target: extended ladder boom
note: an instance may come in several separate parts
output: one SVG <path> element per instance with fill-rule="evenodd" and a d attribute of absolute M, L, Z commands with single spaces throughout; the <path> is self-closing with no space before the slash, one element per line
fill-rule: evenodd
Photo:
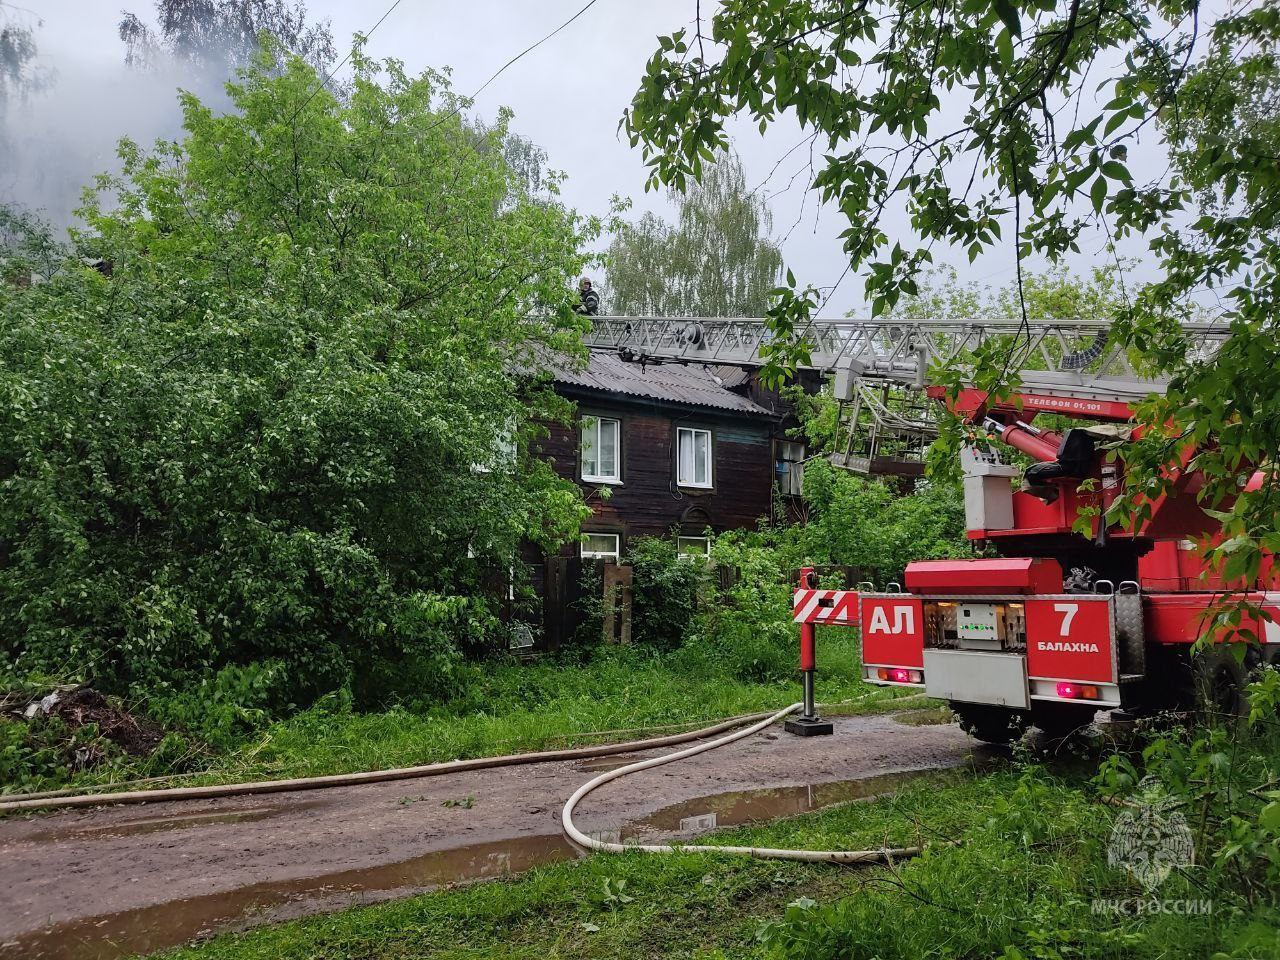
<path fill-rule="evenodd" d="M 997 337 L 1014 351 L 1008 367 L 1017 374 L 1022 392 L 1129 403 L 1164 389 L 1165 380 L 1145 377 L 1134 370 L 1124 347 L 1109 342 L 1110 322 L 1103 320 L 1036 320 L 1026 327 L 1019 321 L 1007 319 L 936 320 L 896 318 L 873 320 L 813 320 L 798 333 L 810 347 L 810 360 L 802 367 L 865 381 L 877 381 L 919 388 L 926 386 L 931 366 L 965 370 L 970 352 Z M 755 318 L 720 319 L 696 318 L 596 317 L 586 343 L 592 349 L 607 349 L 639 360 L 756 366 L 766 362 L 762 351 L 772 337 L 766 320 Z M 1196 358 L 1210 358 L 1227 334 L 1226 328 L 1207 322 L 1187 322 L 1181 327 Z"/>

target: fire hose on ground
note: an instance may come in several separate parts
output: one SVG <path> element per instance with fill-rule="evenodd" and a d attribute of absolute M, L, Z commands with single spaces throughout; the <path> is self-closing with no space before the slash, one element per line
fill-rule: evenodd
<path fill-rule="evenodd" d="M 309 790 L 430 777 L 462 772 L 543 762 L 584 759 L 676 745 L 707 737 L 772 716 L 767 713 L 756 713 L 728 719 L 698 730 L 629 742 L 449 761 L 410 767 L 300 778 L 107 793 L 86 793 L 54 796 L 50 795 L 0 801 L 0 814 L 36 810 L 208 799 Z"/>
<path fill-rule="evenodd" d="M 683 760 L 749 737 L 797 711 L 807 710 L 803 701 L 771 714 L 761 713 L 732 718 L 708 727 L 684 733 L 623 743 L 443 762 L 412 767 L 303 778 L 110 793 L 49 796 L 0 802 L 0 814 L 49 809 L 208 799 L 309 790 L 429 777 L 453 773 L 551 761 L 583 759 L 678 745 L 728 731 L 727 735 L 671 753 L 633 763 L 598 775 L 576 790 L 561 810 L 564 833 L 584 849 L 604 852 L 689 853 L 712 853 L 809 862 L 854 863 L 887 861 L 920 853 L 920 847 L 882 848 L 853 851 L 820 851 L 712 845 L 626 844 L 609 842 L 590 837 L 573 823 L 573 812 L 583 798 L 606 783 L 635 772 Z"/>
<path fill-rule="evenodd" d="M 657 854 L 690 853 L 708 853 L 810 862 L 849 863 L 879 862 L 919 854 L 920 847 L 880 848 L 852 851 L 821 851 L 717 845 L 633 844 L 605 841 L 591 837 L 576 826 L 572 815 L 579 802 L 600 786 L 626 775 L 692 757 L 745 738 L 761 731 L 787 716 L 805 708 L 805 703 L 796 703 L 751 725 L 714 740 L 661 756 L 640 761 L 600 774 L 579 788 L 567 801 L 562 811 L 562 826 L 565 833 L 577 844 L 587 849 L 618 854 L 633 851 Z"/>

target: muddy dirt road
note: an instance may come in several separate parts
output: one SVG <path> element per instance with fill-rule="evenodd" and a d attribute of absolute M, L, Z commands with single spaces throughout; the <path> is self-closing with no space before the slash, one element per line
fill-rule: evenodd
<path fill-rule="evenodd" d="M 560 835 L 559 812 L 568 795 L 595 772 L 654 754 L 645 753 L 575 762 L 557 762 L 301 793 L 106 808 L 0 821 L 0 958 L 109 958 L 146 952 L 219 931 L 408 894 L 453 882 L 498 876 L 580 855 Z M 697 758 L 639 773 L 603 787 L 584 802 L 576 819 L 584 830 L 609 839 L 691 837 L 713 828 L 787 815 L 889 790 L 913 772 L 973 763 L 984 755 L 955 725 L 910 725 L 888 716 L 837 719 L 833 738 L 795 738 L 776 728 Z"/>

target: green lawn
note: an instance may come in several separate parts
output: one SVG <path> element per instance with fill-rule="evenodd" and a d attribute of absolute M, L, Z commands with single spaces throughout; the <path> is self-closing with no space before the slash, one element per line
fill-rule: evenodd
<path fill-rule="evenodd" d="M 982 777 L 955 771 L 925 777 L 895 796 L 715 835 L 716 842 L 824 849 L 936 842 L 926 856 L 885 867 L 842 867 L 688 855 L 606 855 L 540 868 L 521 876 L 273 926 L 165 954 L 167 960 L 371 960 L 525 958 L 741 958 L 773 956 L 809 960 L 935 960 L 939 958 L 1154 960 L 1272 958 L 1280 954 L 1274 911 L 1220 897 L 1212 916 L 1097 916 L 1090 908 L 1095 897 L 1142 896 L 1129 878 L 1106 865 L 1105 843 L 1117 810 L 1096 800 L 1086 783 L 1005 769 Z M 1165 897 L 1205 896 L 1193 881 L 1174 876 L 1160 892 Z"/>
<path fill-rule="evenodd" d="M 779 709 L 799 699 L 799 680 L 753 682 L 715 674 L 698 658 L 621 649 L 603 651 L 584 664 L 554 662 L 469 664 L 460 670 L 453 699 L 427 707 L 398 707 L 379 712 L 355 713 L 334 699 L 245 735 L 217 752 L 180 749 L 145 760 L 118 759 L 107 767 L 71 775 L 57 769 L 25 785 L 27 790 L 93 785 L 186 770 L 180 782 L 192 784 L 308 776 L 406 766 L 446 760 L 639 738 L 696 727 L 738 714 Z M 832 707 L 829 712 L 868 712 L 885 709 L 901 692 L 864 684 L 858 676 L 855 641 L 842 631 L 829 631 L 818 682 L 819 699 L 825 702 L 856 701 Z"/>

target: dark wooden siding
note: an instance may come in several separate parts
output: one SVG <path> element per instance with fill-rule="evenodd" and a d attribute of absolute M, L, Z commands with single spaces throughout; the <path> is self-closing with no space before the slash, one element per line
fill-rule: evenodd
<path fill-rule="evenodd" d="M 667 536 L 674 527 L 689 535 L 699 535 L 708 526 L 715 531 L 752 527 L 770 510 L 773 479 L 773 422 L 765 417 L 726 416 L 710 410 L 686 410 L 654 404 L 631 404 L 579 398 L 578 417 L 596 415 L 621 420 L 621 485 L 606 486 L 611 495 L 606 499 L 599 495 L 600 485 L 580 481 L 578 431 L 576 426 L 551 425 L 550 436 L 541 443 L 540 454 L 552 462 L 558 474 L 581 484 L 594 513 L 584 530 L 621 533 L 624 541 L 641 536 Z M 707 490 L 683 488 L 676 485 L 675 456 L 676 428 L 680 426 L 709 429 L 713 437 L 712 489 Z"/>

